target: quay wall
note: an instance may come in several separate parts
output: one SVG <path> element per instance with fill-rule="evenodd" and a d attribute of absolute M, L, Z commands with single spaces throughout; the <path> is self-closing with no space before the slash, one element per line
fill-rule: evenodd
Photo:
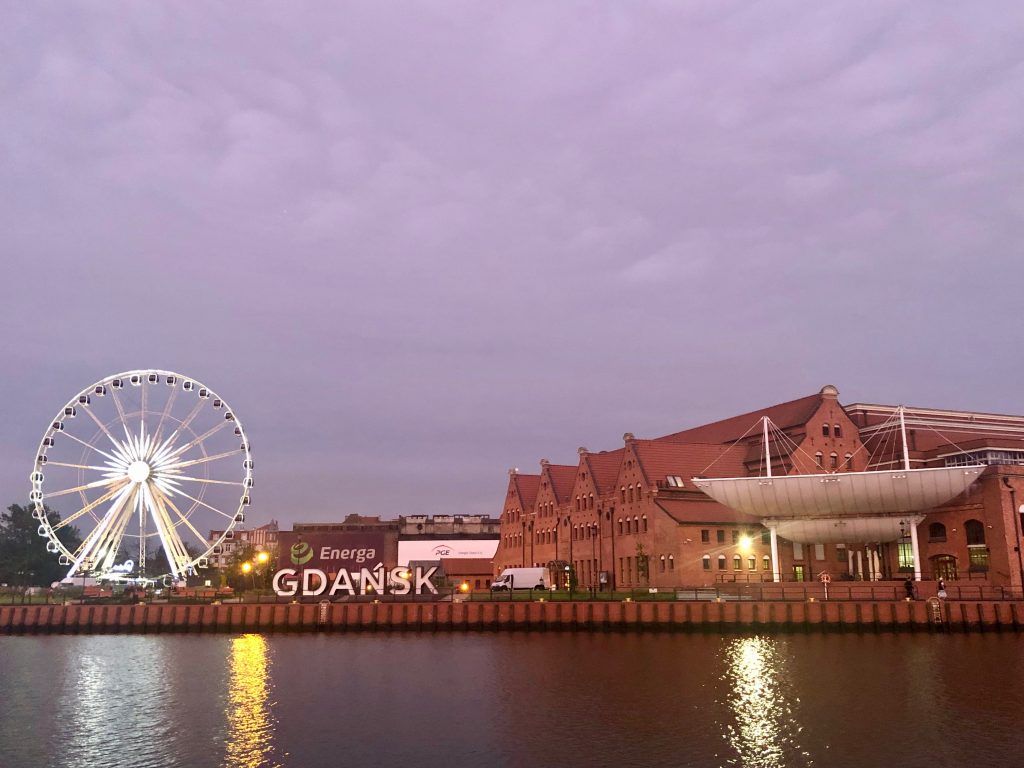
<path fill-rule="evenodd" d="M 523 602 L 372 602 L 281 604 L 258 603 L 207 605 L 148 604 L 128 605 L 0 605 L 0 634 L 175 633 L 366 631 L 488 631 L 540 630 L 746 632 L 751 631 L 1019 631 L 1024 630 L 1024 601 L 947 602 L 940 604 L 924 601 L 806 602 Z"/>

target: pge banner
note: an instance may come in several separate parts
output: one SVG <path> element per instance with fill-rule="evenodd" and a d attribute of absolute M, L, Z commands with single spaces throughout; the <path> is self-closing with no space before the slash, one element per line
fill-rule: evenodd
<path fill-rule="evenodd" d="M 447 558 L 476 558 L 493 559 L 496 553 L 499 539 L 489 539 L 429 540 L 399 540 L 398 545 L 398 565 L 405 566 L 411 562 L 422 561 L 432 561 Z"/>
<path fill-rule="evenodd" d="M 395 565 L 383 563 L 385 548 L 384 534 L 379 532 L 348 532 L 312 533 L 287 531 L 279 533 L 279 568 L 289 568 L 297 570 L 314 569 L 333 575 L 341 571 L 358 572 L 363 568 L 374 569 L 379 563 L 389 567 Z"/>

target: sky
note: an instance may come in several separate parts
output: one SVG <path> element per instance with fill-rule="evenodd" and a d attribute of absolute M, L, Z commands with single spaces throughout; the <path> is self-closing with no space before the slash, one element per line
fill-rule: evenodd
<path fill-rule="evenodd" d="M 626 431 L 649 438 L 837 386 L 843 402 L 876 402 L 1023 414 L 1024 326 L 1020 317 L 1024 204 L 1024 5 L 1019 3 L 763 2 L 57 3 L 0 1 L 0 492 L 4 505 L 27 499 L 35 448 L 54 411 L 89 383 L 122 370 L 160 367 L 202 380 L 224 396 L 247 428 L 257 467 L 250 523 L 337 520 L 348 514 L 500 514 L 510 466 L 534 473 L 541 458 L 575 465 L 578 447 L 616 449 Z"/>

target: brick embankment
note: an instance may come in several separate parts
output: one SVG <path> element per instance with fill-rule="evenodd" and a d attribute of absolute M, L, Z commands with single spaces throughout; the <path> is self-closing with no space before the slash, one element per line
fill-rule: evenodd
<path fill-rule="evenodd" d="M 189 605 L 26 605 L 0 606 L 0 634 L 177 633 L 410 630 L 415 631 L 517 630 L 708 631 L 713 632 L 867 630 L 959 631 L 1016 630 L 1024 629 L 1024 602 L 947 602 L 938 607 L 927 602 L 539 602 L 264 604 Z"/>

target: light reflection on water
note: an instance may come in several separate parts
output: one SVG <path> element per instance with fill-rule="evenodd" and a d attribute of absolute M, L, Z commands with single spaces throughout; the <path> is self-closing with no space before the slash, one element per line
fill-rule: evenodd
<path fill-rule="evenodd" d="M 766 637 L 747 637 L 732 640 L 725 649 L 725 671 L 722 676 L 724 698 L 735 720 L 724 724 L 722 736 L 739 758 L 727 760 L 727 764 L 737 764 L 754 768 L 783 768 L 796 765 L 813 765 L 810 755 L 801 749 L 798 739 L 802 729 L 795 712 L 800 702 L 788 685 L 785 654 L 780 652 L 778 640 Z"/>
<path fill-rule="evenodd" d="M 224 765 L 229 768 L 259 768 L 281 765 L 273 759 L 274 746 L 273 737 L 275 724 L 269 701 L 271 682 L 271 662 L 266 640 L 262 635 L 248 634 L 231 640 L 229 685 L 226 705 L 227 729 Z"/>

